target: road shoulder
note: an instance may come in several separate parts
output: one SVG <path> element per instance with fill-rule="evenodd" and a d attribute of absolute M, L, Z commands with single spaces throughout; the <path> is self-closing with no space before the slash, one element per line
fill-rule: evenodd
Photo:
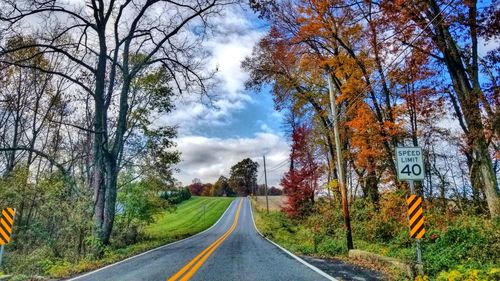
<path fill-rule="evenodd" d="M 335 281 L 339 281 L 320 269 L 304 260 L 287 250 L 278 244 L 269 239 L 262 234 L 257 227 L 254 217 L 254 212 L 252 203 L 253 203 L 251 199 L 249 197 L 248 201 L 250 202 L 250 207 L 252 220 L 253 222 L 254 228 L 261 237 L 268 241 L 272 244 L 277 247 L 281 250 L 309 268 L 317 273 L 322 276 L 329 280 Z"/>
<path fill-rule="evenodd" d="M 379 272 L 354 265 L 347 263 L 337 259 L 323 259 L 305 256 L 301 256 L 301 258 L 325 272 L 331 276 L 340 280 L 347 281 L 354 280 L 365 281 L 369 281 L 388 280 L 385 276 Z"/>

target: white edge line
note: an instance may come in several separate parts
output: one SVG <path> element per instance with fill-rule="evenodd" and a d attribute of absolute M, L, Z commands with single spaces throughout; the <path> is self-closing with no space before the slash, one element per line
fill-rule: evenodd
<path fill-rule="evenodd" d="M 72 281 L 77 280 L 81 278 L 86 277 L 93 274 L 106 269 L 133 259 L 147 254 L 161 249 L 167 247 L 184 241 L 195 237 L 200 235 L 210 230 L 218 224 L 231 207 L 236 200 L 233 200 L 220 217 L 212 226 L 203 231 L 191 236 L 187 237 L 183 239 L 172 242 L 168 244 L 164 245 L 158 247 L 139 254 L 132 256 L 120 261 L 116 262 L 95 270 L 76 277 L 74 277 L 70 279 L 66 279 L 66 281 Z"/>
<path fill-rule="evenodd" d="M 320 269 L 309 263 L 297 256 L 292 253 L 278 244 L 274 242 L 266 237 L 259 231 L 257 227 L 254 219 L 252 206 L 250 206 L 251 210 L 252 219 L 254 226 L 255 229 L 259 235 L 271 243 L 275 246 L 283 251 L 298 261 L 317 273 L 321 275 L 327 279 L 333 281 L 340 281 L 326 273 Z M 249 198 L 250 204 L 251 205 L 253 204 Z"/>

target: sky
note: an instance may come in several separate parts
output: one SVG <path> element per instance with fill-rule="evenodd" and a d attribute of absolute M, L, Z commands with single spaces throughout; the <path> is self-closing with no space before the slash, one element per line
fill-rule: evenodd
<path fill-rule="evenodd" d="M 259 184 L 263 184 L 263 155 L 266 154 L 266 165 L 268 169 L 268 186 L 278 186 L 282 175 L 286 171 L 289 152 L 289 141 L 282 129 L 282 114 L 274 109 L 272 95 L 268 88 L 258 92 L 246 91 L 244 85 L 249 76 L 241 67 L 241 62 L 250 55 L 254 46 L 267 33 L 267 26 L 251 11 L 235 5 L 215 20 L 216 31 L 205 43 L 205 47 L 210 53 L 207 63 L 209 68 L 218 68 L 216 87 L 212 90 L 214 97 L 210 105 L 200 102 L 200 97 L 194 94 L 190 96 L 185 95 L 177 98 L 175 111 L 161 118 L 163 122 L 178 126 L 177 150 L 182 153 L 181 161 L 176 167 L 175 177 L 185 185 L 190 184 L 195 177 L 204 182 L 214 182 L 222 175 L 228 177 L 231 166 L 246 158 L 250 158 L 260 164 L 258 174 Z"/>

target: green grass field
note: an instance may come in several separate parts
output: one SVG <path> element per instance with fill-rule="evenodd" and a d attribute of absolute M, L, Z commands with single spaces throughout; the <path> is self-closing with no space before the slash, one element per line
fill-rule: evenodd
<path fill-rule="evenodd" d="M 173 212 L 165 211 L 162 215 L 157 218 L 156 222 L 147 227 L 144 232 L 147 235 L 154 239 L 170 238 L 174 240 L 190 236 L 202 231 L 206 229 L 215 223 L 230 204 L 234 198 L 224 197 L 194 197 L 189 200 L 179 204 Z"/>

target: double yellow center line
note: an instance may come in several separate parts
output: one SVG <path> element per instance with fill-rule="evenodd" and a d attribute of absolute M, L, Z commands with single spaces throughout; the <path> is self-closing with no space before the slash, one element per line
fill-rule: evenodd
<path fill-rule="evenodd" d="M 240 212 L 243 201 L 243 199 L 241 199 L 232 225 L 227 232 L 226 232 L 194 258 L 180 270 L 166 281 L 186 281 L 190 279 L 204 263 L 219 246 L 225 241 L 236 228 L 237 226 Z"/>

